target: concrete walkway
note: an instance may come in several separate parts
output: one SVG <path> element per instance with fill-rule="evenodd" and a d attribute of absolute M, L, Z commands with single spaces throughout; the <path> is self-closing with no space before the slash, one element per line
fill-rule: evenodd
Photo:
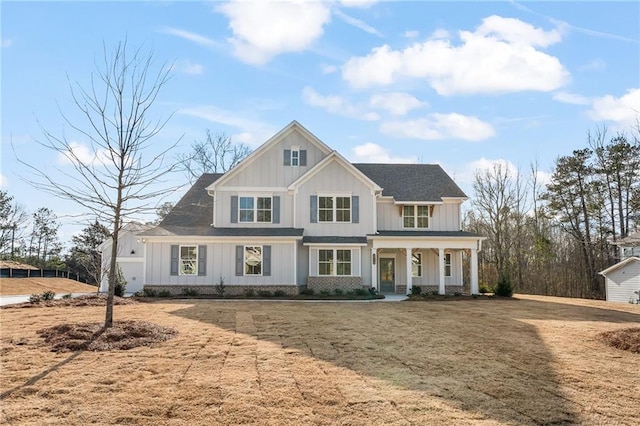
<path fill-rule="evenodd" d="M 4 306 L 7 305 L 28 302 L 30 298 L 30 295 L 13 295 L 9 296 L 0 296 L 0 306 Z M 71 297 L 76 297 L 88 295 L 93 295 L 97 292 L 92 292 L 90 293 L 71 293 Z M 70 294 L 68 293 L 63 293 L 59 294 L 56 294 L 54 298 L 57 299 L 61 299 L 63 295 Z"/>

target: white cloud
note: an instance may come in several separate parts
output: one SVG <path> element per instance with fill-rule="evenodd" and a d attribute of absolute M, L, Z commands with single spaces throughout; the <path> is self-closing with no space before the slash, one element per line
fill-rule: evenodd
<path fill-rule="evenodd" d="M 367 8 L 376 3 L 379 0 L 340 0 L 340 4 L 343 6 L 347 7 L 362 8 Z"/>
<path fill-rule="evenodd" d="M 168 27 L 162 27 L 159 31 L 163 33 L 176 36 L 195 43 L 205 47 L 213 48 L 220 47 L 220 43 L 216 41 L 199 34 L 184 30 L 176 28 Z"/>
<path fill-rule="evenodd" d="M 599 120 L 612 121 L 621 125 L 633 125 L 640 116 L 640 88 L 635 88 L 627 91 L 626 94 L 619 98 L 609 95 L 595 99 L 592 105 L 592 109 L 587 112 L 590 118 L 597 121 Z"/>
<path fill-rule="evenodd" d="M 483 157 L 479 159 L 463 165 L 462 168 L 456 167 L 455 176 L 455 181 L 461 184 L 470 184 L 474 182 L 476 173 L 482 173 L 493 170 L 494 168 L 498 166 L 508 171 L 512 177 L 516 177 L 518 173 L 518 168 L 510 161 L 502 158 L 496 159 L 488 159 Z"/>
<path fill-rule="evenodd" d="M 606 63 L 601 59 L 597 58 L 585 64 L 580 66 L 579 69 L 581 71 L 596 71 L 605 70 L 606 68 Z"/>
<path fill-rule="evenodd" d="M 7 178 L 4 175 L 0 174 L 0 188 L 6 188 L 9 186 Z"/>
<path fill-rule="evenodd" d="M 193 63 L 188 60 L 183 60 L 185 61 L 180 61 L 174 64 L 174 69 L 178 72 L 190 75 L 199 75 L 203 74 L 204 70 L 204 65 L 197 63 Z"/>
<path fill-rule="evenodd" d="M 303 100 L 309 105 L 324 108 L 327 112 L 361 120 L 372 121 L 379 120 L 380 117 L 377 113 L 368 111 L 362 106 L 352 104 L 340 96 L 332 95 L 324 96 L 319 94 L 312 88 L 307 86 L 303 89 L 302 96 Z"/>
<path fill-rule="evenodd" d="M 421 43 L 415 43 L 404 49 L 396 50 L 387 45 L 374 48 L 367 56 L 350 58 L 342 67 L 343 78 L 354 88 L 365 88 L 376 85 L 389 85 L 406 78 L 424 78 L 441 95 L 488 93 L 505 93 L 529 90 L 542 91 L 551 91 L 563 86 L 569 78 L 569 74 L 557 58 L 535 48 L 544 47 L 560 40 L 561 34 L 559 30 L 546 31 L 515 19 L 492 16 L 485 19 L 475 32 L 459 31 L 461 45 L 455 46 L 446 32 L 436 31 L 430 39 Z"/>
<path fill-rule="evenodd" d="M 382 123 L 380 127 L 381 132 L 390 136 L 427 140 L 460 139 L 470 141 L 480 141 L 491 137 L 495 135 L 495 131 L 491 125 L 475 117 L 452 113 L 448 114 L 432 113 L 425 118 L 413 120 L 401 121 L 394 121 Z"/>
<path fill-rule="evenodd" d="M 313 42 L 323 34 L 323 26 L 330 22 L 331 14 L 329 5 L 321 2 L 303 2 L 297 1 L 283 2 L 246 2 L 235 1 L 221 4 L 215 9 L 229 18 L 229 26 L 234 34 L 228 40 L 233 47 L 235 56 L 246 63 L 257 65 L 263 64 L 282 53 L 303 51 L 311 46 Z"/>
<path fill-rule="evenodd" d="M 420 33 L 416 30 L 408 30 L 404 32 L 403 36 L 407 38 L 414 38 L 418 37 Z"/>
<path fill-rule="evenodd" d="M 102 165 L 107 164 L 111 161 L 109 155 L 109 151 L 105 149 L 94 150 L 90 147 L 79 142 L 72 141 L 68 144 L 69 149 L 58 154 L 58 163 L 65 165 L 73 164 L 78 161 L 86 165 Z"/>
<path fill-rule="evenodd" d="M 323 74 L 329 74 L 334 73 L 339 70 L 337 66 L 326 64 L 322 64 L 321 66 L 321 70 Z"/>
<path fill-rule="evenodd" d="M 237 142 L 242 142 L 254 147 L 258 146 L 275 134 L 277 130 L 270 125 L 250 118 L 245 118 L 237 112 L 223 110 L 217 107 L 210 105 L 196 106 L 178 109 L 177 113 L 197 117 L 208 121 L 214 123 L 222 124 L 228 126 L 238 128 L 238 132 L 231 135 L 232 139 Z"/>
<path fill-rule="evenodd" d="M 584 96 L 578 94 L 574 94 L 567 92 L 558 92 L 553 94 L 553 100 L 564 103 L 576 105 L 588 105 L 592 102 L 590 99 Z"/>
<path fill-rule="evenodd" d="M 417 108 L 428 106 L 428 103 L 419 100 L 410 94 L 399 92 L 388 92 L 371 95 L 369 105 L 373 108 L 382 109 L 387 111 L 393 115 L 405 115 L 410 111 Z"/>
<path fill-rule="evenodd" d="M 355 146 L 352 150 L 353 155 L 350 161 L 354 162 L 375 163 L 417 163 L 417 157 L 400 157 L 391 155 L 388 149 L 374 143 L 369 142 L 362 145 Z"/>
<path fill-rule="evenodd" d="M 13 44 L 13 40 L 9 39 L 2 38 L 0 42 L 1 47 L 3 48 L 7 48 L 9 47 Z"/>
<path fill-rule="evenodd" d="M 333 10 L 333 13 L 345 22 L 350 25 L 362 30 L 367 33 L 382 37 L 382 34 L 378 30 L 371 26 L 367 24 L 363 21 L 346 14 L 337 8 Z"/>

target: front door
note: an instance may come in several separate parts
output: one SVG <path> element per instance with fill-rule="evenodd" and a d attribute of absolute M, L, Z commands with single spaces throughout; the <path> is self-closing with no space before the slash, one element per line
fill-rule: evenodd
<path fill-rule="evenodd" d="M 395 259 L 391 258 L 379 258 L 380 284 L 380 292 L 385 293 L 395 293 Z"/>

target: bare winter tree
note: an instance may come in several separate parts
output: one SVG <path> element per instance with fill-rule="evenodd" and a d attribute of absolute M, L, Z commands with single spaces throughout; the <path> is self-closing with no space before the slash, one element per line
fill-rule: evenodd
<path fill-rule="evenodd" d="M 70 83 L 70 89 L 78 119 L 61 112 L 64 122 L 87 142 L 89 155 L 64 134 L 57 136 L 43 128 L 44 137 L 39 144 L 65 160 L 71 168 L 58 167 L 55 172 L 21 161 L 34 175 L 29 181 L 34 186 L 51 194 L 74 202 L 91 210 L 99 221 L 109 225 L 113 240 L 108 276 L 108 295 L 104 327 L 111 327 L 113 323 L 113 301 L 117 272 L 118 236 L 124 221 L 129 217 L 153 210 L 156 203 L 151 201 L 169 192 L 168 188 L 159 188 L 167 175 L 175 166 L 166 163 L 165 157 L 175 145 L 159 148 L 156 137 L 169 119 L 159 120 L 153 116 L 152 109 L 160 91 L 168 81 L 170 67 L 165 64 L 155 68 L 152 53 L 143 53 L 140 48 L 130 49 L 125 41 L 120 43 L 110 53 L 104 45 L 103 63 L 97 64 L 88 87 L 84 88 L 78 83 Z"/>
<path fill-rule="evenodd" d="M 232 168 L 249 155 L 251 151 L 249 147 L 242 143 L 233 143 L 232 138 L 224 133 L 218 133 L 214 134 L 207 128 L 206 135 L 206 140 L 194 141 L 191 146 L 191 152 L 184 154 L 180 154 L 176 156 L 178 166 L 186 175 L 190 183 L 194 182 L 204 173 L 224 173 Z"/>

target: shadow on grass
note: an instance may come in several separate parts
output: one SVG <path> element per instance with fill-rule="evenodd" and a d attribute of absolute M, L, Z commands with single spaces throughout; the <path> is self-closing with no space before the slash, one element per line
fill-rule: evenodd
<path fill-rule="evenodd" d="M 351 370 L 361 376 L 382 380 L 396 388 L 419 392 L 420 397 L 434 398 L 460 410 L 473 412 L 474 418 L 521 424 L 572 424 L 581 422 L 579 414 L 582 408 L 563 393 L 553 366 L 554 358 L 532 324 L 525 323 L 524 319 L 537 320 L 629 322 L 640 320 L 640 315 L 597 308 L 527 300 L 470 300 L 453 303 L 436 303 L 407 302 L 391 304 L 309 304 L 283 303 L 222 304 L 200 301 L 171 313 L 181 317 L 208 323 L 230 331 L 269 341 L 286 349 L 294 349 L 307 356 Z M 250 325 L 246 323 L 247 316 L 253 321 Z"/>

